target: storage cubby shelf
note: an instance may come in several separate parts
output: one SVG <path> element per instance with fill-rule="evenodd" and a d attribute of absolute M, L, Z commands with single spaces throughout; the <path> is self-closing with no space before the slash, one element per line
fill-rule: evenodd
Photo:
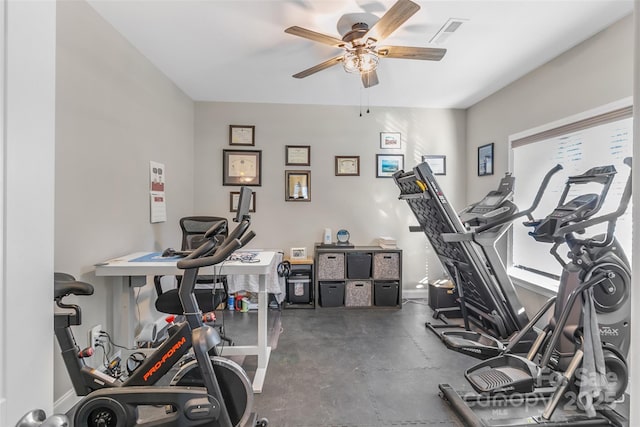
<path fill-rule="evenodd" d="M 353 247 L 327 246 L 317 243 L 314 249 L 314 263 L 316 267 L 314 281 L 314 295 L 316 299 L 315 307 L 372 308 L 402 308 L 402 249 L 386 249 L 375 246 L 357 246 Z"/>

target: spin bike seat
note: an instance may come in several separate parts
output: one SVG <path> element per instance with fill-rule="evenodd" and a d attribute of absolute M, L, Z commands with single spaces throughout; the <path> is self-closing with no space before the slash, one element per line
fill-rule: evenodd
<path fill-rule="evenodd" d="M 59 299 L 69 295 L 91 295 L 94 293 L 94 289 L 92 285 L 87 283 L 78 281 L 71 275 L 64 273 L 54 273 L 54 299 Z"/>

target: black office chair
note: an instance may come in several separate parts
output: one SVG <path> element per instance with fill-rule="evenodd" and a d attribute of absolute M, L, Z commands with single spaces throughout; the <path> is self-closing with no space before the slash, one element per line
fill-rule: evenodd
<path fill-rule="evenodd" d="M 223 222 L 220 226 L 220 230 L 214 238 L 223 239 L 228 235 L 227 219 L 221 217 L 205 216 L 188 216 L 180 219 L 180 227 L 182 231 L 182 242 L 181 251 L 189 251 L 195 249 L 203 242 L 205 232 L 217 223 Z M 227 281 L 225 276 L 199 275 L 196 284 L 210 285 L 210 288 L 195 288 L 195 296 L 199 307 L 204 313 L 215 311 L 219 305 L 227 300 L 229 294 Z M 178 295 L 178 287 L 163 291 L 161 280 L 162 276 L 155 276 L 154 280 L 157 296 L 155 307 L 159 312 L 177 315 L 182 315 L 184 311 Z M 231 340 L 225 337 L 221 330 L 222 339 L 231 344 Z M 182 277 L 183 276 L 176 276 L 179 288 Z M 222 284 L 221 288 L 216 287 L 216 284 Z"/>

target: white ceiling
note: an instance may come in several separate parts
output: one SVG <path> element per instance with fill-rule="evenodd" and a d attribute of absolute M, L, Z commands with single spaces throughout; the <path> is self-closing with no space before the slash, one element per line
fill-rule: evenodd
<path fill-rule="evenodd" d="M 416 1 L 422 8 L 387 39 L 383 44 L 432 47 L 428 42 L 450 17 L 468 19 L 442 46 L 448 51 L 441 62 L 381 58 L 378 70 L 380 84 L 369 89 L 362 89 L 359 76 L 347 73 L 338 65 L 303 79 L 293 79 L 292 75 L 339 54 L 339 49 L 284 33 L 285 28 L 295 25 L 340 38 L 336 25 L 341 16 L 347 13 L 371 13 L 379 17 L 394 4 L 395 0 L 172 0 L 89 0 L 91 5 L 144 55 L 193 99 L 199 101 L 391 106 L 453 108 L 468 107 L 591 36 L 633 11 L 633 0 L 514 0 L 490 1 L 478 0 Z"/>

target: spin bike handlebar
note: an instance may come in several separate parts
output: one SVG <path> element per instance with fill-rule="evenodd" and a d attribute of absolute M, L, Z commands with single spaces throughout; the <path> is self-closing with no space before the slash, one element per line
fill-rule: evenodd
<path fill-rule="evenodd" d="M 223 261 L 236 250 L 244 246 L 255 237 L 255 233 L 251 231 L 239 239 L 231 236 L 239 235 L 235 231 L 240 228 L 240 224 L 223 243 L 217 248 L 213 254 L 207 255 L 211 249 L 215 248 L 216 243 L 212 240 L 208 240 L 186 257 L 176 263 L 177 268 L 186 270 L 216 265 Z M 248 224 L 244 227 L 245 231 Z"/>
<path fill-rule="evenodd" d="M 482 232 L 503 224 L 513 222 L 514 220 L 523 216 L 527 216 L 531 219 L 530 215 L 538 206 L 552 176 L 564 168 L 558 163 L 555 167 L 548 171 L 544 178 L 534 199 L 531 206 L 527 209 L 508 216 L 494 222 L 489 223 L 479 227 L 474 230 L 475 233 L 480 233 Z"/>
<path fill-rule="evenodd" d="M 553 237 L 563 237 L 571 233 L 581 231 L 598 224 L 609 222 L 606 241 L 607 241 L 613 236 L 610 236 L 613 232 L 612 228 L 615 224 L 615 220 L 624 214 L 627 208 L 632 195 L 632 173 L 630 171 L 618 208 L 613 212 L 581 222 L 579 222 L 564 226 L 556 230 Z M 632 161 L 631 157 L 624 158 L 624 163 L 632 169 Z"/>
<path fill-rule="evenodd" d="M 226 228 L 227 224 L 226 220 L 220 220 L 216 222 L 205 232 L 204 237 L 205 239 L 209 239 L 214 236 L 218 234 Z"/>

